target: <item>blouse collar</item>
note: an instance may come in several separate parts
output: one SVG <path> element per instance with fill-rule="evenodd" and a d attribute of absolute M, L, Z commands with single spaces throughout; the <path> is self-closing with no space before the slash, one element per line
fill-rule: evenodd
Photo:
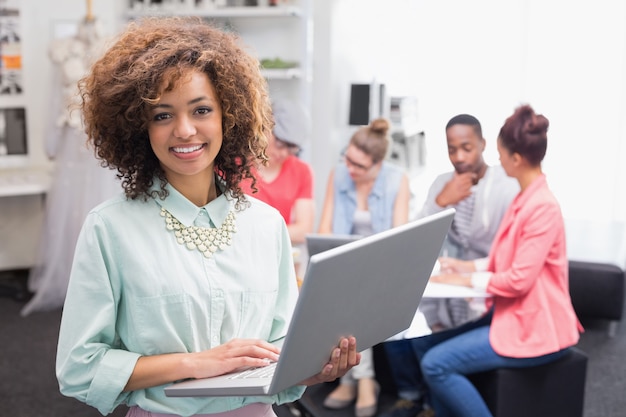
<path fill-rule="evenodd" d="M 169 194 L 164 200 L 158 198 L 155 200 L 159 206 L 165 209 L 181 223 L 185 226 L 193 225 L 196 219 L 202 211 L 206 212 L 214 225 L 219 226 L 224 222 L 228 214 L 233 208 L 233 202 L 228 193 L 223 191 L 219 196 L 205 205 L 200 207 L 195 205 L 170 184 L 168 183 L 165 187 Z M 152 188 L 154 190 L 158 190 L 160 186 L 158 180 Z M 221 184 L 217 182 L 221 189 Z"/>

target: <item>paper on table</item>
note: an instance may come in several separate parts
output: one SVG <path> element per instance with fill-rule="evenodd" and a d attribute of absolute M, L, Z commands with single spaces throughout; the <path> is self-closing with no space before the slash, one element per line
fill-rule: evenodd
<path fill-rule="evenodd" d="M 422 298 L 483 298 L 492 297 L 492 295 L 486 292 L 478 290 L 473 288 L 457 285 L 429 282 L 427 285 Z"/>
<path fill-rule="evenodd" d="M 464 286 L 430 282 L 427 285 L 422 298 L 483 298 L 492 297 L 491 294 L 472 288 Z M 437 275 L 440 273 L 440 264 L 437 259 L 430 276 Z"/>
<path fill-rule="evenodd" d="M 399 340 L 404 339 L 413 338 L 423 336 L 431 334 L 432 332 L 426 321 L 425 317 L 422 312 L 418 308 L 413 319 L 411 324 L 409 328 L 387 339 L 387 341 Z"/>
<path fill-rule="evenodd" d="M 473 299 L 472 303 L 470 303 L 470 307 L 479 310 L 484 309 L 484 298 L 492 297 L 491 294 L 468 287 L 463 286 L 439 283 L 429 282 L 427 285 L 422 298 L 458 298 Z M 387 339 L 389 341 L 413 338 L 428 335 L 432 333 L 422 312 L 418 308 L 411 324 L 409 328 Z M 439 261 L 436 261 L 431 275 L 439 275 L 440 267 Z M 477 306 L 472 305 L 475 301 Z"/>

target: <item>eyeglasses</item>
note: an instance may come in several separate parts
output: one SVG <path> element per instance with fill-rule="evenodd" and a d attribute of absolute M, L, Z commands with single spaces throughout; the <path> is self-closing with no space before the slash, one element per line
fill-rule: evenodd
<path fill-rule="evenodd" d="M 347 166 L 352 167 L 358 170 L 365 172 L 370 170 L 375 164 L 372 164 L 368 166 L 358 163 L 353 160 L 344 153 L 343 155 L 343 159 Z"/>
<path fill-rule="evenodd" d="M 286 142 L 277 138 L 275 138 L 275 146 L 277 150 L 285 150 L 285 149 L 292 155 L 296 155 L 296 156 L 300 153 L 301 149 L 300 146 L 292 143 Z"/>

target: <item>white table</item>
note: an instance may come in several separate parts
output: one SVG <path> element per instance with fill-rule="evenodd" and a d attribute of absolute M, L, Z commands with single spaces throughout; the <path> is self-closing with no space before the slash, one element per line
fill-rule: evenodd
<path fill-rule="evenodd" d="M 50 174 L 46 171 L 42 169 L 14 169 L 10 170 L 0 170 L 0 197 L 13 197 L 29 195 L 45 195 L 50 185 Z"/>
<path fill-rule="evenodd" d="M 439 283 L 429 282 L 426 287 L 424 292 L 422 298 L 453 298 L 476 299 L 482 299 L 492 297 L 492 295 L 483 291 L 477 290 L 473 288 L 463 286 Z M 409 328 L 388 340 L 395 340 L 405 338 L 410 338 L 428 335 L 431 331 L 422 312 L 418 309 Z"/>
<path fill-rule="evenodd" d="M 29 268 L 33 265 L 43 222 L 45 207 L 45 197 L 48 191 L 51 179 L 48 171 L 41 169 L 25 169 L 0 169 L 0 270 L 8 270 Z"/>
<path fill-rule="evenodd" d="M 423 294 L 423 298 L 484 298 L 493 297 L 489 293 L 472 288 L 463 286 L 440 283 L 429 282 Z"/>

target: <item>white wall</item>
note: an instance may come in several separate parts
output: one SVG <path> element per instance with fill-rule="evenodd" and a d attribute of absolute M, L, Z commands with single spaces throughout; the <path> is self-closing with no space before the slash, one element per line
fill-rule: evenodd
<path fill-rule="evenodd" d="M 376 80 L 388 84 L 392 95 L 417 95 L 420 122 L 426 133 L 428 170 L 416 181 L 418 193 L 427 188 L 434 173 L 450 169 L 445 147 L 444 125 L 456 113 L 472 113 L 481 120 L 488 145 L 486 156 L 489 163 L 497 163 L 496 135 L 505 118 L 521 103 L 529 103 L 550 119 L 549 148 L 543 167 L 567 217 L 626 220 L 626 175 L 620 167 L 620 160 L 625 150 L 626 133 L 623 120 L 626 115 L 626 3 L 609 0 L 592 1 L 490 0 L 457 0 L 435 1 L 391 0 L 384 2 L 368 0 L 316 1 L 316 17 L 322 16 L 323 28 L 316 19 L 316 38 L 329 38 L 329 42 L 315 45 L 316 63 L 330 68 L 324 77 L 314 79 L 314 120 L 323 122 L 316 126 L 315 139 L 323 144 L 323 150 L 314 155 L 313 162 L 318 178 L 326 178 L 330 158 L 349 138 L 351 131 L 347 124 L 349 86 L 351 82 Z M 320 201 L 324 184 L 315 187 Z M 330 110 L 331 116 L 319 114 Z"/>

